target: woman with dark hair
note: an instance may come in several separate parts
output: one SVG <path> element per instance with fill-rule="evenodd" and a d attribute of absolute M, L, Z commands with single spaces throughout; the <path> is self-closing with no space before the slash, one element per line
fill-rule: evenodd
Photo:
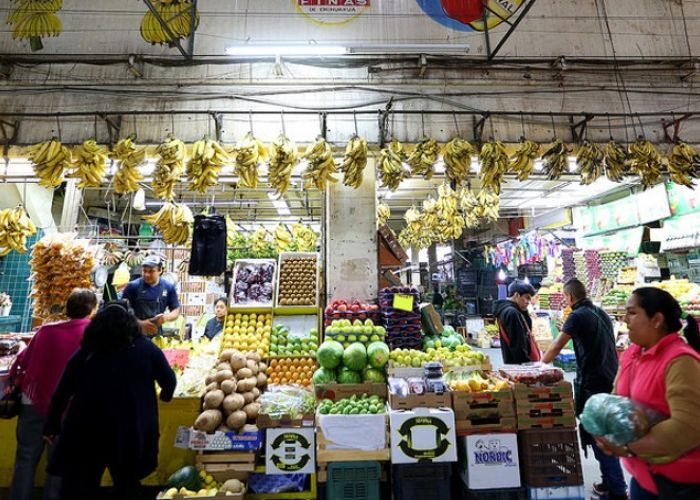
<path fill-rule="evenodd" d="M 85 330 L 90 321 L 89 317 L 95 310 L 97 303 L 96 295 L 90 289 L 75 289 L 67 299 L 65 310 L 67 321 L 43 325 L 36 333 L 26 349 L 20 352 L 11 369 L 10 376 L 21 389 L 22 400 L 17 427 L 17 448 L 10 496 L 11 500 L 27 500 L 32 498 L 36 468 L 46 444 L 42 437 L 52 395 L 69 360 L 79 347 Z M 49 475 L 45 483 L 43 495 L 43 499 L 56 498 L 60 487 L 59 478 Z"/>
<path fill-rule="evenodd" d="M 623 355 L 614 392 L 656 410 L 669 418 L 653 426 L 646 436 L 623 447 L 614 446 L 602 437 L 595 440 L 607 454 L 623 457 L 623 463 L 632 476 L 630 495 L 632 500 L 660 499 L 665 500 L 700 500 L 700 377 L 700 336 L 696 320 L 682 312 L 680 305 L 669 293 L 657 288 L 645 287 L 635 290 L 627 303 L 625 319 L 633 345 Z M 682 318 L 687 324 L 682 331 Z"/>
<path fill-rule="evenodd" d="M 124 300 L 109 304 L 97 313 L 86 330 L 81 347 L 70 360 L 52 399 L 44 435 L 49 442 L 56 439 L 55 448 L 49 460 L 48 472 L 62 477 L 61 498 L 65 500 L 90 500 L 99 498 L 100 481 L 105 469 L 109 469 L 119 499 L 139 499 L 140 480 L 156 469 L 158 457 L 158 409 L 154 381 L 161 387 L 160 400 L 171 401 L 176 385 L 176 377 L 160 349 L 144 337 L 136 318 Z"/>
<path fill-rule="evenodd" d="M 211 318 L 207 323 L 205 327 L 204 336 L 210 340 L 211 340 L 223 330 L 227 309 L 227 302 L 225 298 L 218 298 L 214 304 L 215 317 Z"/>

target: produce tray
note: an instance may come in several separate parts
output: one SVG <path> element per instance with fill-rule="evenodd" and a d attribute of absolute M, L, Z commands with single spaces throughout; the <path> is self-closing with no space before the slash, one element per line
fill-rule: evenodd
<path fill-rule="evenodd" d="M 474 420 L 499 417 L 508 417 L 515 418 L 516 416 L 512 401 L 498 401 L 481 406 L 474 407 L 462 406 L 457 410 L 455 410 L 455 417 L 458 419 Z M 454 406 L 454 399 L 453 401 L 453 408 Z"/>
<path fill-rule="evenodd" d="M 198 496 L 195 498 L 200 498 L 205 500 L 210 499 L 215 499 L 238 500 L 243 500 L 246 496 L 246 488 L 242 492 L 237 494 L 227 495 L 219 492 L 214 496 L 203 496 L 205 497 Z M 168 497 L 174 500 L 179 500 L 194 497 L 188 497 L 178 494 L 177 494 L 172 497 Z M 162 492 L 155 499 L 163 499 Z"/>
<path fill-rule="evenodd" d="M 205 471 L 209 474 L 218 482 L 223 482 L 229 479 L 234 479 L 245 480 L 248 476 L 255 468 L 258 457 L 257 452 L 209 452 L 205 453 L 199 452 L 195 458 L 195 463 L 197 468 Z"/>
<path fill-rule="evenodd" d="M 233 309 L 238 313 L 242 309 L 256 309 L 268 312 L 273 308 L 276 296 L 277 270 L 277 262 L 273 259 L 239 259 L 235 261 L 233 268 L 231 289 L 229 299 L 229 309 Z M 240 268 L 249 264 L 271 264 L 273 267 L 273 272 L 271 284 L 272 288 L 272 295 L 269 303 L 252 302 L 242 303 L 235 302 L 235 285 L 237 276 Z"/>
<path fill-rule="evenodd" d="M 316 459 L 317 463 L 347 462 L 368 461 L 389 461 L 391 456 L 391 451 L 389 447 L 375 450 L 360 450 L 338 449 L 328 448 L 332 443 L 327 440 L 321 432 L 317 432 L 316 440 L 317 446 Z M 386 443 L 390 443 L 390 438 L 387 431 L 386 439 Z"/>
<path fill-rule="evenodd" d="M 319 305 L 320 264 L 320 254 L 315 252 L 281 252 L 278 257 L 277 270 L 277 276 L 278 280 L 277 285 L 274 289 L 274 300 L 275 308 L 279 308 L 291 312 L 296 309 L 303 310 L 307 310 L 310 308 L 318 309 Z M 280 286 L 282 281 L 281 277 L 282 263 L 284 260 L 288 260 L 295 257 L 304 258 L 309 257 L 313 257 L 316 259 L 315 296 L 315 300 L 313 304 L 308 304 L 296 306 L 292 305 L 283 305 L 279 304 L 279 294 Z"/>
<path fill-rule="evenodd" d="M 545 417 L 569 415 L 574 413 L 574 409 L 573 400 L 567 399 L 562 401 L 544 402 L 536 403 L 524 402 L 521 400 L 517 400 L 516 409 L 518 416 L 538 418 L 539 417 Z"/>
<path fill-rule="evenodd" d="M 456 431 L 458 435 L 464 435 L 482 433 L 502 433 L 513 432 L 517 429 L 516 416 L 475 416 L 475 417 L 455 419 Z"/>
<path fill-rule="evenodd" d="M 534 403 L 545 402 L 551 402 L 569 400 L 573 400 L 573 389 L 571 384 L 565 380 L 553 385 L 543 386 L 530 386 L 519 383 L 514 384 L 514 391 L 516 400 Z"/>
<path fill-rule="evenodd" d="M 392 409 L 399 410 L 409 410 L 415 408 L 439 408 L 443 407 L 452 408 L 452 398 L 449 391 L 440 395 L 433 393 L 413 394 L 403 397 L 397 395 L 389 392 L 389 404 Z"/>
<path fill-rule="evenodd" d="M 334 402 L 338 400 L 350 397 L 356 395 L 366 394 L 370 396 L 375 395 L 387 399 L 387 385 L 384 383 L 364 383 L 362 384 L 320 384 L 314 386 L 314 390 L 317 401 L 324 399 L 329 399 Z"/>
<path fill-rule="evenodd" d="M 456 418 L 460 418 L 474 411 L 487 409 L 488 410 L 498 409 L 509 414 L 514 415 L 513 398 L 513 393 L 510 389 L 496 392 L 472 392 L 452 391 L 453 407 L 455 411 Z"/>
<path fill-rule="evenodd" d="M 526 417 L 518 415 L 517 420 L 519 430 L 534 429 L 572 428 L 576 428 L 576 418 L 573 412 L 562 416 L 536 417 Z"/>
<path fill-rule="evenodd" d="M 301 417 L 292 418 L 290 415 L 286 415 L 276 418 L 266 414 L 259 413 L 256 422 L 259 429 L 286 427 L 296 428 L 307 427 L 313 427 L 315 422 L 315 414 L 308 414 Z"/>
<path fill-rule="evenodd" d="M 192 449 L 204 451 L 250 451 L 259 449 L 262 445 L 263 439 L 263 435 L 262 431 L 246 433 L 225 432 L 217 431 L 211 434 L 207 433 L 183 426 L 180 426 L 176 435 L 174 447 L 179 448 Z"/>

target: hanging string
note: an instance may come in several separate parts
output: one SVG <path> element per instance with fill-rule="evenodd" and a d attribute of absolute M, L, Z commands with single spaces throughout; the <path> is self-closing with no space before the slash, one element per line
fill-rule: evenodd
<path fill-rule="evenodd" d="M 207 135 L 207 139 L 210 139 L 211 137 L 211 127 L 213 118 L 212 115 L 208 115 L 209 117 L 207 121 L 207 130 L 208 128 Z"/>
<path fill-rule="evenodd" d="M 136 120 L 136 116 L 134 115 L 132 115 L 132 122 L 133 130 L 132 135 L 133 133 L 133 139 L 136 140 L 138 136 L 137 129 Z"/>
<path fill-rule="evenodd" d="M 175 128 L 174 113 L 172 113 L 170 114 L 171 120 L 171 134 L 174 138 L 175 134 Z"/>
<path fill-rule="evenodd" d="M 557 138 L 556 126 L 553 113 L 550 113 L 550 117 L 552 126 L 553 134 L 553 138 L 552 142 L 554 142 L 558 139 Z"/>
<path fill-rule="evenodd" d="M 456 113 L 453 112 L 452 115 L 455 127 L 457 137 L 461 137 L 461 135 Z"/>
<path fill-rule="evenodd" d="M 281 117 L 280 115 L 281 121 L 281 125 L 282 135 L 286 137 L 286 127 L 284 114 L 284 110 L 281 110 Z"/>
<path fill-rule="evenodd" d="M 425 124 L 424 115 L 421 111 L 420 117 L 421 115 L 421 122 L 422 134 L 423 138 L 426 136 L 425 131 Z"/>
<path fill-rule="evenodd" d="M 493 141 L 495 140 L 495 132 L 494 125 L 493 116 L 489 114 L 489 121 L 491 132 L 490 140 Z"/>
<path fill-rule="evenodd" d="M 96 114 L 94 117 L 94 139 L 97 143 L 98 141 L 98 118 Z"/>
<path fill-rule="evenodd" d="M 637 112 L 636 117 L 637 117 L 637 121 L 639 124 L 641 132 L 641 137 L 644 139 L 646 139 L 646 135 L 644 125 L 641 120 L 640 116 Z M 632 119 L 632 120 L 634 124 L 634 116 Z"/>
<path fill-rule="evenodd" d="M 609 139 L 610 141 L 614 141 L 614 138 L 612 132 L 611 118 L 609 112 L 607 115 L 607 119 L 609 131 Z"/>
<path fill-rule="evenodd" d="M 252 110 L 249 110 L 249 127 L 251 134 L 255 135 L 254 134 L 253 123 Z"/>
<path fill-rule="evenodd" d="M 56 117 L 56 125 L 58 141 L 61 142 L 62 142 L 62 134 L 61 129 L 60 118 L 57 114 Z"/>
<path fill-rule="evenodd" d="M 353 110 L 353 116 L 354 128 L 354 132 L 356 137 L 359 137 L 358 128 L 358 124 L 357 119 L 356 110 Z"/>
<path fill-rule="evenodd" d="M 525 131 L 524 118 L 524 114 L 521 110 L 520 114 L 521 132 L 521 141 L 525 141 L 525 135 L 526 137 Z"/>

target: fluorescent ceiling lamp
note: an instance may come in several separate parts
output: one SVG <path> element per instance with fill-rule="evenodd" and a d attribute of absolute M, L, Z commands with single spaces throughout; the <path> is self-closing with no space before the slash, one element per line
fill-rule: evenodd
<path fill-rule="evenodd" d="M 447 53 L 454 54 L 467 54 L 470 50 L 470 46 L 466 44 L 405 44 L 395 43 L 393 44 L 365 44 L 349 45 L 347 48 L 347 53 L 352 54 L 394 54 L 398 53 L 409 54 L 417 53 L 418 54 L 443 54 Z"/>
<path fill-rule="evenodd" d="M 271 200 L 273 206 L 277 211 L 279 215 L 287 216 L 291 215 L 291 211 L 289 206 L 284 199 L 280 199 L 276 200 Z"/>
<path fill-rule="evenodd" d="M 226 48 L 226 54 L 234 56 L 313 56 L 336 55 L 342 55 L 347 54 L 347 49 L 343 46 L 311 44 L 297 45 L 279 45 L 257 44 L 246 44 L 244 45 L 230 46 Z"/>

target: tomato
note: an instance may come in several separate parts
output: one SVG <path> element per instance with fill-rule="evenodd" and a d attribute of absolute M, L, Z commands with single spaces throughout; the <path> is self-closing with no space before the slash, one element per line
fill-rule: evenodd
<path fill-rule="evenodd" d="M 482 4 L 482 0 L 440 0 L 443 10 L 447 16 L 462 23 L 467 24 L 482 18 L 484 15 L 484 5 Z"/>

